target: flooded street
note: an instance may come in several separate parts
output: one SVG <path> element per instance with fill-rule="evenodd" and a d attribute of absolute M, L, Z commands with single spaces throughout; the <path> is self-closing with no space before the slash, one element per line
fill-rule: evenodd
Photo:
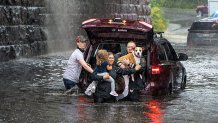
<path fill-rule="evenodd" d="M 0 122 L 3 123 L 65 123 L 109 123 L 113 122 L 118 123 L 137 123 L 141 122 L 162 123 L 170 123 L 174 122 L 179 123 L 216 123 L 218 116 L 218 54 L 218 49 L 215 47 L 188 48 L 182 44 L 175 44 L 174 47 L 176 51 L 186 53 L 189 57 L 188 61 L 183 62 L 187 72 L 187 86 L 185 90 L 176 94 L 170 96 L 154 97 L 147 96 L 142 98 L 145 101 L 139 102 L 122 102 L 98 104 L 93 103 L 93 100 L 82 94 L 67 96 L 62 94 L 64 91 L 64 86 L 62 80 L 62 75 L 67 63 L 70 53 L 62 54 L 39 56 L 37 57 L 14 60 L 0 63 L 0 100 Z"/>

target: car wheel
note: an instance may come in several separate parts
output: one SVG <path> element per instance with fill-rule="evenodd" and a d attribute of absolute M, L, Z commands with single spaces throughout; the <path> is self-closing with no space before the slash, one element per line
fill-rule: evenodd
<path fill-rule="evenodd" d="M 186 86 L 186 76 L 184 76 L 184 78 L 181 84 L 181 89 L 184 90 Z"/>
<path fill-rule="evenodd" d="M 168 91 L 167 91 L 169 95 L 173 93 L 173 85 L 174 81 L 173 74 L 171 72 L 170 79 L 168 86 L 167 90 L 168 88 Z"/>

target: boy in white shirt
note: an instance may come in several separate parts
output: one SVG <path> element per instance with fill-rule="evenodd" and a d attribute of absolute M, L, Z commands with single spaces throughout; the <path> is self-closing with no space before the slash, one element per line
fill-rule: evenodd
<path fill-rule="evenodd" d="M 68 62 L 68 65 L 65 71 L 63 76 L 63 80 L 66 90 L 66 94 L 71 93 L 72 89 L 75 85 L 79 83 L 79 78 L 81 73 L 82 67 L 87 71 L 90 73 L 93 73 L 93 69 L 88 65 L 84 59 L 84 51 L 85 51 L 88 40 L 83 36 L 77 36 L 76 41 L 77 47 L 73 53 L 71 55 Z M 109 75 L 106 75 L 103 77 L 104 79 L 109 78 Z"/>

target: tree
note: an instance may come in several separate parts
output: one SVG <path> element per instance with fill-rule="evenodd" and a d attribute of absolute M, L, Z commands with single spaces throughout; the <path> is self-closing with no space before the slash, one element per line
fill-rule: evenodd
<path fill-rule="evenodd" d="M 153 6 L 151 10 L 152 25 L 153 25 L 155 33 L 156 32 L 162 32 L 166 31 L 168 24 L 168 23 L 164 17 L 162 12 L 161 11 L 159 7 Z"/>

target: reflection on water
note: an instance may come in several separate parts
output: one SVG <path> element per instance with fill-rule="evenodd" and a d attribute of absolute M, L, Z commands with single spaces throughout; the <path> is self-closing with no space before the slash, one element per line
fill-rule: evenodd
<path fill-rule="evenodd" d="M 153 101 L 149 101 L 148 104 L 143 105 L 147 108 L 148 108 L 148 110 L 143 112 L 146 118 L 150 119 L 152 121 L 149 123 L 163 123 L 162 118 L 163 118 L 163 114 L 161 109 L 160 106 L 160 102 L 157 100 L 151 100 Z"/>
<path fill-rule="evenodd" d="M 185 47 L 177 47 L 176 51 L 187 53 L 189 56 L 189 60 L 184 62 L 187 72 L 187 88 L 183 92 L 169 96 L 157 98 L 149 97 L 150 96 L 143 97 L 143 102 L 126 102 L 106 103 L 102 104 L 94 103 L 92 99 L 87 97 L 83 94 L 64 95 L 64 86 L 62 80 L 62 75 L 65 69 L 70 53 L 64 56 L 60 54 L 58 55 L 53 55 L 41 56 L 27 59 L 22 59 L 6 62 L 0 62 L 0 97 L 1 101 L 0 106 L 0 122 L 11 122 L 15 123 L 26 122 L 55 123 L 63 122 L 64 123 L 109 123 L 113 122 L 118 123 L 173 123 L 206 122 L 217 123 L 218 113 L 218 69 L 218 52 L 217 48 L 200 48 L 188 49 Z"/>
<path fill-rule="evenodd" d="M 64 105 L 61 105 L 61 111 L 63 111 L 63 116 L 64 122 L 86 123 L 94 122 L 99 123 L 109 123 L 113 122 L 118 123 L 136 123 L 140 122 L 151 123 L 162 123 L 164 113 L 163 115 L 162 110 L 164 110 L 160 106 L 161 104 L 158 100 L 154 100 L 150 97 L 146 97 L 146 99 L 142 102 L 127 102 L 107 103 L 99 104 L 97 103 L 93 103 L 92 99 L 88 98 L 84 96 L 78 96 L 73 98 L 69 98 L 66 100 L 64 100 Z"/>

